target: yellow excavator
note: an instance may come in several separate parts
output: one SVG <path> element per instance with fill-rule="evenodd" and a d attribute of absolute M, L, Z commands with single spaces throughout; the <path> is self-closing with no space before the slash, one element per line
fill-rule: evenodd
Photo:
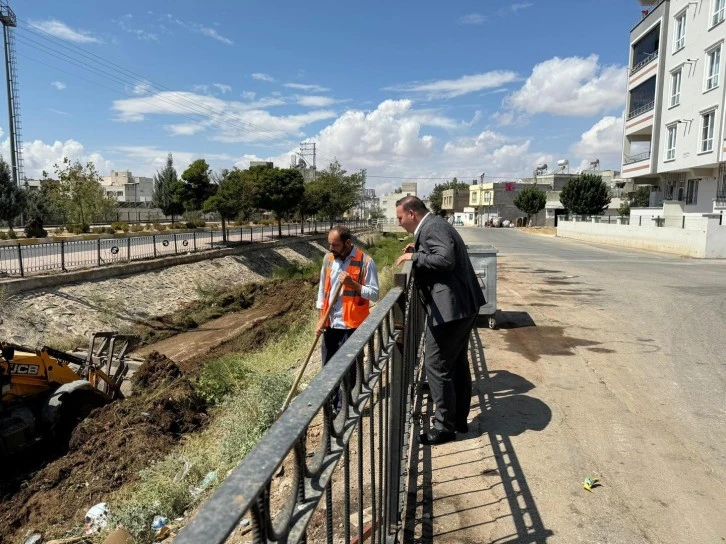
<path fill-rule="evenodd" d="M 44 439 L 66 440 L 75 425 L 89 414 L 91 410 L 123 397 L 121 385 L 129 370 L 126 355 L 136 342 L 134 337 L 113 332 L 96 332 L 91 335 L 89 349 L 85 356 L 68 353 L 49 347 L 35 349 L 3 342 L 0 343 L 0 458 L 14 455 Z"/>

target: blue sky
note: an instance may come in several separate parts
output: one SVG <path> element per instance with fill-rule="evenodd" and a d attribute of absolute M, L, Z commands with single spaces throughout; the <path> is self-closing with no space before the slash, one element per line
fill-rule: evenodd
<path fill-rule="evenodd" d="M 347 170 L 368 169 L 369 185 L 384 193 L 409 178 L 458 178 L 469 180 L 481 173 L 510 179 L 528 175 L 537 163 L 567 158 L 575 168 L 595 157 L 606 167 L 619 168 L 629 31 L 641 13 L 636 0 L 612 0 L 605 2 L 565 0 L 369 2 L 316 1 L 305 4 L 286 1 L 169 1 L 112 3 L 84 0 L 10 1 L 19 21 L 16 36 L 27 177 L 35 177 L 65 156 L 94 161 L 103 176 L 112 168 L 152 176 L 171 151 L 180 171 L 194 158 L 205 157 L 214 168 L 247 167 L 250 159 L 273 159 L 283 167 L 303 139 L 319 143 L 319 169 L 336 156 Z M 428 192 L 436 180 L 419 179 L 421 192 Z M 7 137 L 7 117 L 2 115 L 3 140 Z M 7 156 L 7 140 L 1 150 Z"/>

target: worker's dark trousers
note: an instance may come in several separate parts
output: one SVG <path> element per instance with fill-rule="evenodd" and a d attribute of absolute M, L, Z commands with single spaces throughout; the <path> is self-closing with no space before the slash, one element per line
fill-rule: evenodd
<path fill-rule="evenodd" d="M 327 327 L 324 331 L 322 341 L 322 364 L 325 365 L 335 354 L 355 331 L 357 329 L 339 329 Z M 343 399 L 343 391 L 339 387 L 334 393 L 331 399 L 331 405 L 337 413 L 342 409 Z M 354 363 L 350 368 L 348 374 L 350 388 L 355 387 L 356 381 L 356 366 Z"/>
<path fill-rule="evenodd" d="M 434 422 L 434 428 L 453 432 L 457 424 L 466 423 L 470 409 L 472 388 L 472 383 L 468 357 L 470 335 L 478 316 L 473 316 L 435 326 L 428 320 L 425 341 L 425 369 L 431 397 L 436 407 Z"/>

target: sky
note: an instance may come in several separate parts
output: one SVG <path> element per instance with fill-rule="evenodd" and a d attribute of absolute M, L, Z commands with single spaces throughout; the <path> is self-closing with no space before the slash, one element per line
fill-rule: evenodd
<path fill-rule="evenodd" d="M 186 0 L 103 2 L 87 0 L 9 0 L 19 22 L 15 32 L 26 178 L 37 178 L 65 157 L 93 162 L 102 176 L 114 170 L 131 170 L 134 175 L 153 176 L 171 152 L 179 173 L 194 159 L 205 158 L 214 170 L 248 167 L 250 160 L 270 160 L 285 168 L 302 141 L 317 142 L 317 168 L 324 168 L 335 158 L 349 171 L 367 169 L 367 183 L 379 196 L 406 181 L 418 181 L 420 194 L 427 194 L 435 183 L 454 177 L 469 182 L 485 172 L 487 180 L 526 178 L 540 162 L 554 167 L 559 159 L 568 159 L 574 171 L 599 158 L 602 168 L 620 168 L 629 32 L 640 16 L 641 5 L 635 0 L 583 1 L 569 0 L 470 0 L 354 3 L 337 0 L 316 0 L 307 3 L 263 0 L 193 2 Z M 0 115 L 1 154 L 8 159 L 7 115 Z"/>

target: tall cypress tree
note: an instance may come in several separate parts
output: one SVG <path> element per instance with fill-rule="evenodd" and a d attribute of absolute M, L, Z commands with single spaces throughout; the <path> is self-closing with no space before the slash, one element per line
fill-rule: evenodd
<path fill-rule="evenodd" d="M 152 202 L 155 207 L 160 208 L 165 215 L 171 216 L 173 225 L 175 216 L 184 212 L 184 183 L 178 179 L 177 172 L 173 165 L 172 153 L 169 153 L 167 159 L 166 166 L 154 175 L 154 188 L 152 198 Z"/>
<path fill-rule="evenodd" d="M 10 230 L 12 230 L 14 221 L 22 212 L 26 204 L 26 193 L 13 182 L 9 165 L 0 156 L 0 221 L 6 221 Z"/>

